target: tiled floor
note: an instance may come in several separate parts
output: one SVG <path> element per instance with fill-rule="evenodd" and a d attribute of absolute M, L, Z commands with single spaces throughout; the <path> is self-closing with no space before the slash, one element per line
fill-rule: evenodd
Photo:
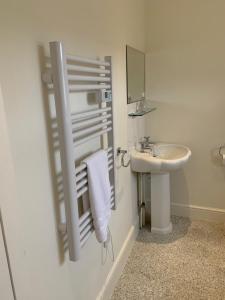
<path fill-rule="evenodd" d="M 198 221 L 190 221 L 185 218 L 173 217 L 173 232 L 166 236 L 162 236 L 155 234 L 151 234 L 147 228 L 141 231 L 134 246 L 123 273 L 118 283 L 111 300 L 131 300 L 152 299 L 156 300 L 163 299 L 171 299 L 188 300 L 192 299 L 199 300 L 209 300 L 225 299 L 225 229 L 224 225 Z"/>

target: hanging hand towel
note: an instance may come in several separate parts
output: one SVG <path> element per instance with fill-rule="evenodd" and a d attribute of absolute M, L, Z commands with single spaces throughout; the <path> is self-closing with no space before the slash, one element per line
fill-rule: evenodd
<path fill-rule="evenodd" d="M 94 227 L 97 240 L 101 243 L 107 241 L 108 231 L 108 226 L 109 220 L 111 213 L 110 201 L 111 197 L 111 190 L 109 178 L 107 151 L 101 150 L 90 156 L 83 161 L 87 165 L 88 181 L 89 196 L 91 212 L 92 214 Z"/>

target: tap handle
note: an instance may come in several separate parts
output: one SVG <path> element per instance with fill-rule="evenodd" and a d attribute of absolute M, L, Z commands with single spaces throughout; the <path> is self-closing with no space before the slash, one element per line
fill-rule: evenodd
<path fill-rule="evenodd" d="M 144 136 L 144 141 L 148 143 L 150 142 L 150 136 Z"/>
<path fill-rule="evenodd" d="M 117 150 L 117 156 L 121 154 L 127 154 L 127 150 L 125 150 L 120 147 L 118 147 Z"/>

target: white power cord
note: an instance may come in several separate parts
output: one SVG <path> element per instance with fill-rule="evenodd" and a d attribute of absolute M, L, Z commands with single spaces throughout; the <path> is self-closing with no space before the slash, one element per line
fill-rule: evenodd
<path fill-rule="evenodd" d="M 109 255 L 113 263 L 115 259 L 114 253 L 114 249 L 112 237 L 111 231 L 110 230 L 108 226 L 107 230 L 108 228 L 108 234 L 107 239 L 103 244 L 103 249 L 105 249 L 105 257 L 103 257 L 102 263 L 105 264 L 107 260 L 108 256 Z M 111 254 L 110 256 L 109 248 L 109 244 L 111 244 Z"/>

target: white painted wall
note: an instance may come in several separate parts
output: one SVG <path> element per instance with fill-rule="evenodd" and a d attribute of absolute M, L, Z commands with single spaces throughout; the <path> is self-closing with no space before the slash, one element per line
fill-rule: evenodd
<path fill-rule="evenodd" d="M 0 231 L 0 259 L 1 257 L 0 264 L 0 285 L 1 295 L 2 299 L 9 300 L 13 300 L 13 296 L 12 287 L 11 285 L 9 271 L 7 263 L 6 254 L 3 240 L 2 231 Z"/>
<path fill-rule="evenodd" d="M 225 41 L 224 36 L 225 20 L 224 16 L 225 2 L 220 0 L 211 1 L 205 0 L 191 0 L 187 1 L 173 0 L 169 1 L 163 0 L 149 0 L 146 11 L 147 23 L 147 50 L 148 54 L 147 61 L 147 94 L 159 109 L 148 116 L 147 127 L 148 133 L 156 140 L 179 143 L 189 146 L 193 154 L 191 160 L 183 170 L 175 173 L 171 177 L 172 201 L 181 204 L 225 209 L 225 169 L 215 156 L 219 146 L 225 143 L 225 123 L 224 119 L 225 105 Z"/>
<path fill-rule="evenodd" d="M 13 178 L 12 177 L 12 163 L 11 159 L 9 143 L 8 138 L 8 134 L 6 121 L 5 112 L 1 90 L 0 86 L 0 160 L 1 164 L 0 171 L 0 180 L 1 184 L 0 193 L 0 299 L 9 300 L 14 300 L 13 293 L 10 277 L 9 266 L 8 267 L 7 257 L 6 240 L 4 234 L 4 218 L 2 218 L 3 210 L 4 203 L 6 203 L 11 200 L 11 190 Z"/>
<path fill-rule="evenodd" d="M 48 42 L 52 40 L 63 40 L 68 53 L 90 56 L 103 55 L 113 55 L 113 93 L 115 104 L 116 123 L 115 127 L 116 145 L 124 147 L 133 143 L 144 130 L 142 121 L 128 120 L 127 111 L 132 109 L 126 105 L 125 45 L 128 44 L 141 50 L 145 50 L 144 0 L 112 0 L 108 1 L 98 0 L 55 1 L 51 0 L 29 1 L 25 0 L 17 1 L 3 1 L 1 2 L 0 19 L 0 81 L 2 85 L 5 109 L 9 132 L 9 141 L 12 152 L 12 162 L 10 176 L 7 181 L 10 188 L 10 194 L 7 201 L 1 201 L 2 209 L 16 291 L 18 300 L 63 300 L 91 300 L 96 298 L 112 266 L 110 260 L 103 266 L 101 262 L 101 249 L 93 235 L 82 253 L 82 259 L 76 263 L 70 263 L 67 257 L 63 259 L 58 242 L 57 224 L 51 173 L 51 157 L 47 132 L 45 99 L 41 79 L 41 70 L 44 54 L 48 53 Z M 137 218 L 136 209 L 136 181 L 129 169 L 118 169 L 118 190 L 119 202 L 118 209 L 113 215 L 111 221 L 111 229 L 114 242 L 115 254 L 117 255 L 130 229 L 135 223 Z"/>

